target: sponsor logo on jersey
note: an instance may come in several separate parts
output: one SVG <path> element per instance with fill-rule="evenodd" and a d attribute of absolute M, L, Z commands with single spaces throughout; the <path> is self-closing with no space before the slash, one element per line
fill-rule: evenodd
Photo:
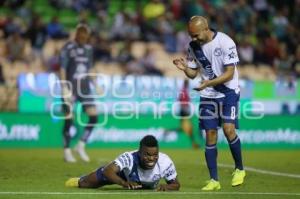
<path fill-rule="evenodd" d="M 214 53 L 215 57 L 216 55 L 217 57 L 222 55 L 222 51 L 221 48 L 215 48 Z"/>

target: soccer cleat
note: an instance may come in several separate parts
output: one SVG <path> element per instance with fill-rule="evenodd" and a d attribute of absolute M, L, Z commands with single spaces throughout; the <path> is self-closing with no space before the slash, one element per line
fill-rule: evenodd
<path fill-rule="evenodd" d="M 79 185 L 78 186 L 79 180 L 81 178 L 72 178 L 68 179 L 65 183 L 65 186 L 68 187 L 78 187 Z"/>
<path fill-rule="evenodd" d="M 221 185 L 220 185 L 219 181 L 217 181 L 213 179 L 212 179 L 208 181 L 207 180 L 207 185 L 202 188 L 202 191 L 212 191 L 221 189 Z"/>
<path fill-rule="evenodd" d="M 232 183 L 232 186 L 237 186 L 243 184 L 245 176 L 246 176 L 246 174 L 245 170 L 243 170 L 235 169 L 235 170 L 232 175 L 233 175 L 232 181 L 231 185 Z"/>
<path fill-rule="evenodd" d="M 71 163 L 75 163 L 76 161 L 76 159 L 74 157 L 70 148 L 65 148 L 64 151 L 64 160 L 67 162 Z"/>
<path fill-rule="evenodd" d="M 85 150 L 85 143 L 83 141 L 79 141 L 79 142 L 75 148 L 74 150 L 78 153 L 81 159 L 86 162 L 90 162 L 90 159 Z"/>

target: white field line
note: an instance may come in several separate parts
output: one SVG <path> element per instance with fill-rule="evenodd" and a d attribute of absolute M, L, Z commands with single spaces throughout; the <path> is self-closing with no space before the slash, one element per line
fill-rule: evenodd
<path fill-rule="evenodd" d="M 264 174 L 276 176 L 288 177 L 293 178 L 300 178 L 300 175 L 298 174 L 294 174 L 278 172 L 266 170 L 259 169 L 251 167 L 244 167 L 246 171 L 248 171 Z M 233 168 L 233 166 L 228 164 L 226 164 L 218 163 L 218 166 L 225 168 Z"/>
<path fill-rule="evenodd" d="M 142 191 L 136 192 L 108 192 L 103 191 L 99 192 L 0 192 L 0 195 L 259 195 L 280 196 L 300 196 L 300 193 L 291 193 L 277 192 L 279 193 L 273 192 L 179 192 L 152 192 L 146 191 L 140 192 Z"/>

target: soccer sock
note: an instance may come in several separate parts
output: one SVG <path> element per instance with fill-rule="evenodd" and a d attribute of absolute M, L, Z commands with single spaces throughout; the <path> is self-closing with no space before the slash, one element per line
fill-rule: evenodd
<path fill-rule="evenodd" d="M 208 167 L 211 179 L 218 181 L 217 164 L 217 153 L 218 155 L 216 144 L 212 144 L 214 145 L 206 145 L 205 151 L 205 155 L 207 166 Z"/>
<path fill-rule="evenodd" d="M 81 137 L 81 141 L 85 142 L 86 143 L 94 127 L 97 122 L 97 116 L 90 116 L 89 119 L 89 121 L 86 127 L 85 126 L 85 130 L 83 136 Z"/>
<path fill-rule="evenodd" d="M 241 144 L 240 140 L 238 136 L 236 136 L 232 141 L 228 140 L 231 152 L 232 155 L 235 162 L 235 168 L 240 169 L 238 170 L 243 170 L 242 156 L 241 151 Z"/>
<path fill-rule="evenodd" d="M 69 148 L 70 146 L 71 136 L 69 131 L 72 124 L 72 119 L 66 119 L 64 124 L 63 133 L 63 142 L 64 148 Z"/>

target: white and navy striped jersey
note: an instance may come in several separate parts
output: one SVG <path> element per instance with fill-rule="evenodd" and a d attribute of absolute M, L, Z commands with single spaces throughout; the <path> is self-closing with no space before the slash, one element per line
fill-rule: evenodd
<path fill-rule="evenodd" d="M 237 50 L 236 46 L 234 42 L 229 36 L 224 33 L 214 31 L 214 35 L 212 41 L 201 45 L 194 41 L 190 42 L 188 51 L 187 60 L 189 68 L 196 69 L 200 70 L 200 75 L 199 79 L 204 80 L 214 79 L 221 75 L 224 71 L 225 67 L 230 66 L 234 66 L 235 68 L 233 79 L 223 84 L 212 87 L 208 87 L 199 92 L 201 97 L 212 98 L 220 98 L 225 96 L 227 92 L 234 90 L 237 93 L 239 93 L 238 72 L 236 67 L 239 61 Z"/>
<path fill-rule="evenodd" d="M 152 188 L 156 188 L 159 182 L 162 178 L 168 181 L 172 181 L 177 177 L 177 173 L 173 161 L 169 157 L 169 156 L 163 153 L 159 152 L 159 157 L 157 162 L 153 169 L 145 170 L 141 168 L 139 164 L 139 160 L 138 151 L 133 151 L 129 152 L 125 152 L 113 161 L 118 166 L 125 176 L 128 181 L 131 181 L 141 183 L 144 187 L 154 189 Z"/>

